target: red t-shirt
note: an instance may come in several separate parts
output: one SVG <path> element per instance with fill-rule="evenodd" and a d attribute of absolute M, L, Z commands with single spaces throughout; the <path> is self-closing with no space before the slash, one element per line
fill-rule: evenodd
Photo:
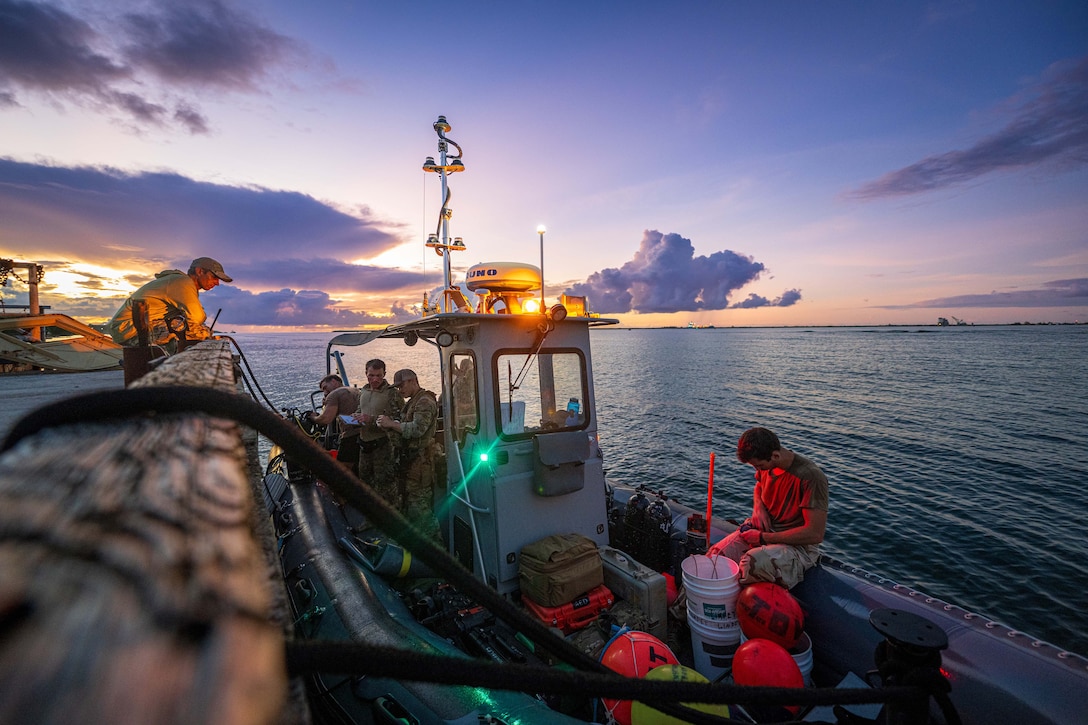
<path fill-rule="evenodd" d="M 825 475 L 812 461 L 795 452 L 793 462 L 788 470 L 776 468 L 768 471 L 756 471 L 755 476 L 759 498 L 771 516 L 773 531 L 783 531 L 804 525 L 804 516 L 802 510 L 806 508 L 826 511 L 828 507 L 828 482 Z"/>

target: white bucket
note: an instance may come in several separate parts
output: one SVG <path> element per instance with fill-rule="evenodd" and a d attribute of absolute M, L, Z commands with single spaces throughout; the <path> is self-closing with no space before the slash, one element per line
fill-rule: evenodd
<path fill-rule="evenodd" d="M 688 621 L 697 621 L 703 628 L 719 630 L 723 632 L 738 629 L 739 625 L 734 612 L 731 616 L 728 612 L 725 619 L 718 620 L 710 619 L 701 615 L 698 610 L 694 609 L 689 601 L 687 607 L 687 617 Z"/>
<path fill-rule="evenodd" d="M 739 627 L 727 631 L 711 627 L 703 627 L 696 618 L 691 616 L 689 611 L 688 625 L 690 630 L 695 670 L 713 682 L 727 672 L 731 671 L 733 658 L 740 641 L 740 632 Z"/>
<path fill-rule="evenodd" d="M 813 658 L 812 643 L 810 638 L 806 633 L 802 633 L 795 646 L 789 649 L 788 651 L 798 666 L 803 677 L 805 687 L 813 687 L 811 675 L 813 664 Z M 741 643 L 747 641 L 748 637 L 741 632 Z"/>
<path fill-rule="evenodd" d="M 800 638 L 794 647 L 788 650 L 795 661 L 798 665 L 803 676 L 805 687 L 812 687 L 812 681 L 811 674 L 813 666 L 813 658 L 812 643 L 810 638 L 806 633 L 802 633 Z"/>
<path fill-rule="evenodd" d="M 739 565 L 724 555 L 711 557 L 698 554 L 686 558 L 682 563 L 682 578 L 686 593 L 688 612 L 705 626 L 707 621 L 717 623 L 717 628 L 724 631 L 739 630 L 739 625 L 736 618 L 736 602 L 739 592 Z"/>
<path fill-rule="evenodd" d="M 733 655 L 740 641 L 741 634 L 736 615 L 736 602 L 739 591 L 739 566 L 727 557 L 696 554 L 682 561 L 682 578 L 687 598 L 688 623 L 691 633 L 695 670 L 712 681 L 731 669 Z"/>

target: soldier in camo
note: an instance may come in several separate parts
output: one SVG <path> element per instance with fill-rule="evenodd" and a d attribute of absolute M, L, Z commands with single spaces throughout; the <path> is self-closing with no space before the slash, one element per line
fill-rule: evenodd
<path fill-rule="evenodd" d="M 412 524 L 424 534 L 436 540 L 439 536 L 439 527 L 433 512 L 433 494 L 436 452 L 435 437 L 438 415 L 438 407 L 435 393 L 421 388 L 416 375 L 412 370 L 404 369 L 395 372 L 393 385 L 406 400 L 399 421 L 385 415 L 377 417 L 377 426 L 391 432 L 396 450 L 396 478 L 402 502 L 397 507 Z"/>
<path fill-rule="evenodd" d="M 394 451 L 389 432 L 378 427 L 376 421 L 378 417 L 384 415 L 394 419 L 398 417 L 403 402 L 398 391 L 385 380 L 386 366 L 381 359 L 371 359 L 366 364 L 367 384 L 359 390 L 359 402 L 353 418 L 362 425 L 358 440 L 359 450 L 357 466 L 357 473 L 362 480 L 373 488 L 391 505 L 400 508 L 395 478 Z"/>

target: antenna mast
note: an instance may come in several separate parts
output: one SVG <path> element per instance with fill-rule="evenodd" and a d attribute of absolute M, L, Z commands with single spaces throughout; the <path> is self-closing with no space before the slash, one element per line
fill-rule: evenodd
<path fill-rule="evenodd" d="M 423 167 L 423 171 L 439 173 L 441 181 L 442 205 L 436 231 L 428 236 L 426 246 L 434 249 L 437 254 L 443 258 L 444 292 L 441 312 L 450 313 L 457 305 L 453 303 L 454 293 L 460 296 L 460 291 L 453 286 L 449 253 L 453 251 L 465 251 L 465 246 L 461 237 L 456 237 L 451 240 L 449 236 L 449 221 L 452 215 L 452 210 L 449 205 L 451 193 L 448 187 L 447 174 L 463 171 L 465 168 L 461 160 L 463 153 L 460 146 L 444 135 L 452 129 L 444 116 L 439 116 L 433 127 L 438 137 L 439 163 L 435 163 L 434 157 L 427 157 Z M 454 146 L 457 151 L 456 155 L 447 157 L 450 144 Z"/>

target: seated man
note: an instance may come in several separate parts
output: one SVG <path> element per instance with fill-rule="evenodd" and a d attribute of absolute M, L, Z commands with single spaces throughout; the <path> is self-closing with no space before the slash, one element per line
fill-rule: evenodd
<path fill-rule="evenodd" d="M 757 427 L 744 432 L 738 442 L 737 459 L 755 468 L 755 480 L 752 515 L 735 531 L 724 538 L 708 550 L 708 555 L 723 554 L 740 564 L 740 584 L 745 585 L 760 581 L 771 581 L 790 589 L 804 578 L 804 572 L 816 564 L 819 558 L 819 545 L 825 536 L 828 508 L 828 481 L 820 469 L 810 460 L 799 454 L 782 447 L 776 435 L 768 429 Z"/>

